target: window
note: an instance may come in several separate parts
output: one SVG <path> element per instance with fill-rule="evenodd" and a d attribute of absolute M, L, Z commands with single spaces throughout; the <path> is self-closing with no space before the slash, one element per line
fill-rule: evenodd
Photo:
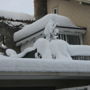
<path fill-rule="evenodd" d="M 81 44 L 80 41 L 80 37 L 77 35 L 67 35 L 67 42 L 70 44 L 77 45 L 75 44 L 80 45 Z"/>
<path fill-rule="evenodd" d="M 80 36 L 78 35 L 73 35 L 69 34 L 71 35 L 67 34 L 59 34 L 59 39 L 65 40 L 66 41 L 70 44 L 74 45 L 78 45 L 82 44 L 81 41 L 82 43 Z"/>
<path fill-rule="evenodd" d="M 57 14 L 58 12 L 58 8 L 54 8 L 53 11 L 54 14 Z"/>

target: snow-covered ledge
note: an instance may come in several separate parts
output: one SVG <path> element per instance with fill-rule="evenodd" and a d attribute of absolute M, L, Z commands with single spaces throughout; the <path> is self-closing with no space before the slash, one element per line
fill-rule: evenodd
<path fill-rule="evenodd" d="M 62 40 L 52 40 L 50 41 L 43 38 L 41 38 L 36 41 L 33 47 L 34 48 L 28 48 L 24 50 L 21 54 L 18 54 L 12 50 L 9 49 L 9 51 L 7 48 L 6 52 L 9 57 L 6 57 L 1 55 L 0 58 L 0 79 L 83 79 L 90 78 L 90 61 L 72 60 L 71 56 L 76 55 L 83 55 L 87 56 L 88 54 L 90 57 L 90 46 L 80 45 L 70 45 L 66 42 Z M 19 58 L 22 57 L 26 53 L 35 49 L 36 49 L 37 49 L 37 53 L 39 53 L 40 54 L 42 59 L 38 59 L 40 58 L 38 55 L 36 59 L 28 58 Z"/>
<path fill-rule="evenodd" d="M 17 58 L 13 58 L 7 57 L 9 58 L 3 57 L 1 58 L 0 59 L 0 79 L 79 79 L 90 78 L 90 61 L 74 61 L 72 60 L 68 61 L 60 59 L 59 60 L 41 59 L 27 59 Z"/>

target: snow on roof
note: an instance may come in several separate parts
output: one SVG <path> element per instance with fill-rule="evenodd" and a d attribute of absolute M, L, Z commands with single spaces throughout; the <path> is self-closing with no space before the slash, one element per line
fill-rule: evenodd
<path fill-rule="evenodd" d="M 44 17 L 38 20 L 32 24 L 26 26 L 22 29 L 14 34 L 14 40 L 17 41 L 23 38 L 25 38 L 25 37 L 30 35 L 42 29 L 44 29 L 48 22 L 50 20 L 54 21 L 57 26 L 63 26 L 76 27 L 71 21 L 70 19 L 64 16 L 53 14 L 49 14 Z"/>
<path fill-rule="evenodd" d="M 0 11 L 0 17 L 3 17 L 7 19 L 20 20 L 31 20 L 32 21 L 36 19 L 32 16 L 28 14 L 23 13 L 19 13 L 7 11 Z"/>

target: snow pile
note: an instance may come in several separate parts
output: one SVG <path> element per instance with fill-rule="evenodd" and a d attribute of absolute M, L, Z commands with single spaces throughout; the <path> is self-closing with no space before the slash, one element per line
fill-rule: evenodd
<path fill-rule="evenodd" d="M 90 56 L 90 46 L 86 45 L 69 45 L 68 47 L 70 55 L 73 56 Z"/>
<path fill-rule="evenodd" d="M 24 49 L 24 51 L 23 51 L 19 54 L 17 54 L 14 50 L 10 49 L 7 49 L 6 52 L 7 56 L 11 57 L 15 57 L 19 58 L 23 57 L 28 53 L 36 49 L 37 49 L 37 53 L 35 54 L 36 58 L 39 58 L 38 53 L 41 55 L 41 58 L 46 59 L 53 59 L 68 60 L 72 60 L 69 52 L 68 51 L 68 43 L 62 40 L 54 40 L 50 41 L 46 39 L 42 38 L 39 39 L 35 42 L 34 47 L 30 48 Z"/>
<path fill-rule="evenodd" d="M 42 58 L 47 59 L 51 59 L 49 58 L 54 59 L 67 60 L 72 60 L 70 55 L 68 51 L 68 45 L 65 41 L 61 40 L 53 40 L 49 42 L 48 40 L 41 38 L 42 39 L 38 39 L 35 43 L 34 46 L 37 50 L 37 51 L 41 56 Z"/>
<path fill-rule="evenodd" d="M 62 40 L 52 40 L 50 43 L 50 47 L 52 55 L 53 56 L 57 59 L 69 60 L 73 60 L 72 59 L 68 50 L 68 45 L 69 47 L 68 43 Z"/>
<path fill-rule="evenodd" d="M 76 27 L 71 21 L 70 19 L 64 16 L 53 14 L 49 14 L 47 15 L 39 20 L 38 20 L 32 24 L 26 26 L 22 29 L 14 34 L 14 40 L 17 41 L 23 38 L 25 38 L 25 37 L 30 35 L 40 30 L 44 29 L 48 22 L 51 20 L 58 26 L 63 26 Z"/>
<path fill-rule="evenodd" d="M 40 57 L 44 58 L 48 59 L 46 58 L 50 59 L 49 58 L 55 59 L 59 59 L 62 60 L 60 59 L 65 60 L 72 60 L 71 56 L 90 56 L 90 46 L 86 45 L 69 45 L 66 41 L 60 40 L 55 39 L 57 40 L 52 40 L 50 41 L 42 38 L 38 40 L 37 40 L 34 45 L 34 46 L 37 50 L 37 52 L 42 56 Z"/>
<path fill-rule="evenodd" d="M 34 46 L 37 50 L 38 54 L 39 52 L 42 57 L 43 58 L 47 59 L 51 59 L 52 57 L 50 49 L 49 41 L 45 39 L 41 38 L 42 39 L 38 39 L 35 43 Z"/>
<path fill-rule="evenodd" d="M 6 11 L 0 11 L 0 17 L 3 17 L 7 19 L 20 20 L 24 20 L 22 21 L 27 20 L 31 20 L 32 21 L 36 19 L 32 16 L 24 13 L 19 13 Z"/>
<path fill-rule="evenodd" d="M 72 60 L 71 56 L 90 56 L 90 46 L 84 45 L 70 45 L 65 41 L 56 39 L 54 40 L 49 41 L 49 40 L 42 38 L 39 39 L 35 42 L 33 47 L 29 47 L 23 50 L 21 53 L 17 54 L 14 50 L 10 49 L 7 49 L 6 52 L 7 56 L 12 57 L 22 58 L 23 57 L 28 53 L 33 51 L 37 49 L 37 52 L 34 54 L 36 58 L 50 59 L 59 60 L 70 60 L 68 61 Z"/>

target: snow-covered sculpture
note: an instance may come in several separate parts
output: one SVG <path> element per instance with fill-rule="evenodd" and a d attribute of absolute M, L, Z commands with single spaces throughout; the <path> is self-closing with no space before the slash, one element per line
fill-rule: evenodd
<path fill-rule="evenodd" d="M 47 59 L 51 59 L 52 57 L 50 49 L 49 42 L 47 39 L 41 38 L 39 39 L 35 42 L 34 46 L 37 50 L 37 51 L 41 56 L 42 58 Z"/>
<path fill-rule="evenodd" d="M 68 48 L 68 43 L 62 40 L 54 40 L 50 41 L 46 39 L 41 38 L 39 39 L 35 42 L 34 46 L 37 50 L 38 53 L 40 53 L 41 57 L 45 59 L 52 59 L 65 60 L 72 60 L 72 59 L 69 53 Z"/>
<path fill-rule="evenodd" d="M 51 40 L 54 39 L 54 31 L 56 27 L 56 25 L 53 20 L 49 20 L 46 26 L 45 27 L 44 33 L 45 35 L 47 40 Z"/>
<path fill-rule="evenodd" d="M 52 55 L 55 59 L 62 60 L 72 60 L 72 59 L 68 50 L 68 43 L 63 40 L 52 40 L 50 43 L 50 49 L 52 53 Z"/>

